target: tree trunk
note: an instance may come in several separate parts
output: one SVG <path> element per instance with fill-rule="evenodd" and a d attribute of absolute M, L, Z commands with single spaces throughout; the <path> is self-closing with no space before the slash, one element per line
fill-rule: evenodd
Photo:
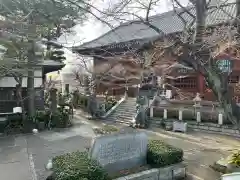
<path fill-rule="evenodd" d="M 227 74 L 224 78 L 220 78 L 218 74 L 213 70 L 209 70 L 207 74 L 208 78 L 207 78 L 208 80 L 207 81 L 210 87 L 217 98 L 217 99 L 224 111 L 224 116 L 225 114 L 226 119 L 233 123 L 235 125 L 239 126 L 239 125 L 236 118 L 240 117 L 239 116 L 238 107 L 234 101 L 233 98 L 232 94 L 233 95 L 229 89 L 228 84 L 228 76 Z"/>
<path fill-rule="evenodd" d="M 210 51 L 209 50 L 206 54 L 204 51 L 204 55 L 201 55 L 201 57 L 204 61 L 208 61 L 209 62 L 203 73 L 204 74 L 205 74 L 206 81 L 208 82 L 209 86 L 212 90 L 216 96 L 218 101 L 219 101 L 220 105 L 223 109 L 225 114 L 225 117 L 234 124 L 238 126 L 238 123 L 236 119 L 239 115 L 239 111 L 235 109 L 238 108 L 236 104 L 232 99 L 232 97 L 230 93 L 229 94 L 228 81 L 228 75 L 223 77 L 223 73 L 219 74 L 218 70 L 216 69 L 214 60 L 211 57 Z M 196 2 L 195 0 L 196 16 L 196 27 L 194 41 L 193 43 L 197 45 L 196 51 L 201 48 L 203 39 L 203 34 L 205 30 L 205 23 L 207 8 L 206 0 L 197 0 Z M 199 67 L 201 66 L 200 60 L 197 65 L 197 69 L 201 71 Z"/>
<path fill-rule="evenodd" d="M 33 117 L 34 117 L 35 113 L 35 97 L 34 80 L 34 67 L 35 47 L 35 43 L 33 40 L 32 45 L 32 47 L 30 49 L 28 53 L 28 71 L 27 84 L 27 88 L 28 110 L 28 116 Z"/>
<path fill-rule="evenodd" d="M 55 113 L 57 110 L 57 89 L 52 88 L 50 91 L 50 109 L 52 113 Z"/>
<path fill-rule="evenodd" d="M 239 36 L 240 30 L 240 0 L 236 0 L 236 19 L 237 17 L 236 21 L 237 27 L 238 36 Z"/>
<path fill-rule="evenodd" d="M 26 114 L 25 110 L 24 101 L 22 97 L 22 79 L 20 76 L 19 81 L 20 82 L 17 86 L 16 84 L 16 94 L 17 102 L 17 106 L 20 106 L 22 109 L 22 120 L 24 121 L 26 120 L 26 116 L 25 112 Z"/>

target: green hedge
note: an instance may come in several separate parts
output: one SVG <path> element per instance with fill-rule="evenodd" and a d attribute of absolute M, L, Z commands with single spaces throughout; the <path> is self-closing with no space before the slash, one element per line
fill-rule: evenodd
<path fill-rule="evenodd" d="M 70 153 L 55 157 L 53 160 L 53 169 L 55 180 L 110 180 L 107 173 L 106 172 L 97 162 L 88 158 L 88 153 L 86 152 L 73 152 L 75 153 Z"/>
<path fill-rule="evenodd" d="M 182 162 L 183 158 L 183 152 L 181 149 L 177 148 L 174 147 L 165 143 L 160 140 L 152 140 L 148 143 L 147 162 L 147 163 L 153 167 L 162 167 L 178 163 Z"/>
<path fill-rule="evenodd" d="M 70 153 L 58 156 L 53 159 L 53 164 L 54 180 L 111 180 L 106 171 L 94 160 L 88 159 L 88 152 L 73 152 L 75 153 Z M 182 162 L 183 158 L 183 152 L 182 150 L 169 145 L 159 140 L 151 140 L 148 145 L 147 158 L 147 163 L 153 167 L 162 167 Z"/>

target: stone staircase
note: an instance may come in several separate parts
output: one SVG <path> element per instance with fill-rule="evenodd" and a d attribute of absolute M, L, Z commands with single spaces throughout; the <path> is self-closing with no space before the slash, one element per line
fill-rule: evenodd
<path fill-rule="evenodd" d="M 128 98 L 117 107 L 115 111 L 111 113 L 108 117 L 106 117 L 105 121 L 110 122 L 114 122 L 126 125 L 130 125 L 131 122 L 133 118 L 136 114 L 136 98 Z"/>

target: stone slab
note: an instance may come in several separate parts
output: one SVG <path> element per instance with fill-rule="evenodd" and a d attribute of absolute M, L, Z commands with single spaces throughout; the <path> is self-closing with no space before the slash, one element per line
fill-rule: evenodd
<path fill-rule="evenodd" d="M 27 160 L 25 161 L 18 162 L 12 163 L 0 164 L 0 172 L 1 176 L 0 179 L 3 180 L 33 180 L 32 174 L 29 166 L 29 162 Z"/>
<path fill-rule="evenodd" d="M 174 121 L 173 124 L 173 131 L 187 132 L 187 123 L 182 122 L 178 121 Z"/>
<path fill-rule="evenodd" d="M 148 170 L 133 174 L 119 178 L 115 179 L 116 180 L 166 180 L 181 179 L 185 179 L 186 177 L 186 167 L 184 164 L 180 163 L 179 164 L 171 165 L 163 168 L 159 168 L 153 169 Z"/>
<path fill-rule="evenodd" d="M 147 147 L 148 141 L 147 135 L 143 132 L 129 132 L 127 133 L 120 133 L 97 137 L 93 139 L 91 147 L 89 153 L 89 157 L 96 160 L 109 172 L 115 172 L 121 170 L 143 165 L 146 164 Z"/>

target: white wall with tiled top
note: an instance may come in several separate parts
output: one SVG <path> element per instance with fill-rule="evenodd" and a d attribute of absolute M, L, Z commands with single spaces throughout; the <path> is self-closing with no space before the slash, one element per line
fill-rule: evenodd
<path fill-rule="evenodd" d="M 0 78 L 0 87 L 14 87 L 18 84 L 15 80 L 14 77 L 2 77 L 4 78 Z M 40 68 L 39 70 L 35 70 L 34 75 L 35 76 L 34 81 L 34 87 L 36 88 L 42 86 L 43 82 L 42 75 L 42 71 Z M 23 78 L 22 87 L 27 87 L 27 77 L 25 77 Z M 24 76 L 26 74 L 27 76 L 27 70 L 25 74 L 24 72 Z"/>

